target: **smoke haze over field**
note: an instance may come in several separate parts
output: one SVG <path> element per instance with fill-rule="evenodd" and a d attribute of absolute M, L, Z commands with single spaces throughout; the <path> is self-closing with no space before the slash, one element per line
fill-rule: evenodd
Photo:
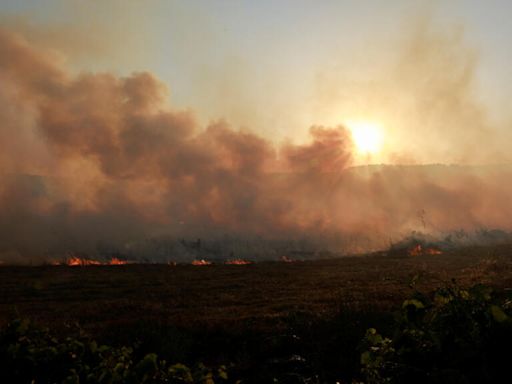
<path fill-rule="evenodd" d="M 222 119 L 202 127 L 192 111 L 178 110 L 169 105 L 167 87 L 150 72 L 138 72 L 125 77 L 106 72 L 97 73 L 69 71 L 58 53 L 37 47 L 9 29 L 0 29 L 0 260 L 56 257 L 69 252 L 95 253 L 102 246 L 123 252 L 150 238 L 189 239 L 242 239 L 269 244 L 306 241 L 335 252 L 352 252 L 380 248 L 414 230 L 439 234 L 459 229 L 499 228 L 512 231 L 512 178 L 512 166 L 401 166 L 399 161 L 390 166 L 354 167 L 356 154 L 350 132 L 341 125 L 310 127 L 308 142 L 277 144 L 268 137 L 234 127 Z M 421 139 L 424 151 L 453 152 L 464 164 L 493 159 L 497 162 L 506 159 L 500 150 L 481 106 L 471 98 L 470 87 L 473 62 L 465 56 L 445 57 L 441 53 L 458 53 L 441 42 L 430 42 L 422 30 L 419 40 L 412 39 L 400 71 L 401 79 L 415 89 L 396 102 L 400 112 L 408 96 L 423 113 L 424 121 L 411 117 L 417 133 L 404 132 L 402 140 L 411 140 L 411 152 L 394 154 L 395 158 L 421 162 Z"/>

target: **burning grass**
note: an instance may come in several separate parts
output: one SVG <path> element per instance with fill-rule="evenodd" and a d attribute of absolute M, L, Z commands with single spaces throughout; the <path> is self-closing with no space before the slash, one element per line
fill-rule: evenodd
<path fill-rule="evenodd" d="M 72 256 L 61 262 L 53 262 L 52 265 L 65 265 L 74 267 L 77 266 L 84 267 L 88 266 L 111 265 L 124 265 L 134 263 L 133 261 L 124 260 L 114 257 L 107 261 L 102 261 L 86 258 L 84 257 Z"/>
<path fill-rule="evenodd" d="M 285 255 L 284 255 L 280 257 L 280 261 L 286 263 L 293 263 L 297 261 Z"/>
<path fill-rule="evenodd" d="M 2 265 L 0 269 L 0 313 L 5 315 L 15 306 L 22 312 L 36 315 L 41 319 L 54 319 L 54 313 L 62 313 L 63 318 L 94 319 L 96 326 L 113 321 L 110 314 L 115 313 L 116 321 L 122 321 L 125 308 L 130 307 L 129 314 L 135 308 L 145 315 L 163 316 L 168 319 L 189 319 L 218 323 L 229 319 L 252 318 L 271 318 L 297 310 L 323 313 L 340 305 L 355 307 L 376 306 L 383 309 L 390 308 L 404 298 L 413 279 L 426 289 L 433 289 L 442 282 L 454 278 L 467 283 L 484 282 L 512 288 L 512 269 L 500 266 L 510 265 L 512 258 L 512 246 L 496 247 L 474 247 L 457 250 L 447 250 L 441 255 L 433 256 L 425 251 L 413 257 L 397 258 L 382 254 L 326 260 L 294 262 L 261 262 L 252 264 L 252 268 L 231 268 L 232 265 L 247 265 L 245 260 L 226 265 L 199 259 L 192 264 L 211 268 L 193 268 L 180 264 L 123 264 L 125 260 L 91 263 L 88 258 L 71 259 L 71 265 L 91 268 L 56 268 L 52 266 L 28 267 Z M 94 268 L 102 265 L 124 265 L 124 268 Z M 98 308 L 108 308 L 107 312 L 98 312 Z M 487 263 L 491 257 L 494 264 Z"/>
<path fill-rule="evenodd" d="M 408 250 L 408 255 L 413 257 L 421 255 L 441 255 L 443 252 L 439 249 L 435 247 L 427 247 L 420 245 L 422 244 L 417 244 Z"/>
<path fill-rule="evenodd" d="M 228 260 L 224 263 L 227 265 L 249 265 L 254 263 L 254 262 L 246 260 L 240 259 L 230 259 L 232 260 Z"/>
<path fill-rule="evenodd" d="M 212 265 L 213 263 L 213 262 L 203 259 L 192 260 L 191 264 L 195 266 L 203 266 Z"/>

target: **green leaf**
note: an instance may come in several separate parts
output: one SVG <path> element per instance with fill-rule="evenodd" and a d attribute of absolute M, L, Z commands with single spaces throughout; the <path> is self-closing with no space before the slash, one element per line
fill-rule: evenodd
<path fill-rule="evenodd" d="M 138 363 L 136 368 L 138 372 L 142 375 L 150 375 L 155 373 L 158 369 L 157 359 L 157 355 L 153 353 L 149 353 L 151 354 L 148 354 Z"/>
<path fill-rule="evenodd" d="M 383 339 L 381 335 L 378 334 L 375 328 L 371 328 L 367 330 L 365 339 L 372 345 L 377 345 L 381 343 L 382 343 Z"/>
<path fill-rule="evenodd" d="M 369 362 L 370 364 L 371 358 L 371 353 L 368 351 L 366 351 L 361 354 L 361 358 L 360 361 L 362 365 L 368 365 Z"/>
<path fill-rule="evenodd" d="M 508 318 L 508 317 L 504 311 L 498 306 L 496 305 L 492 305 L 490 308 L 490 310 L 491 314 L 496 321 L 502 323 L 500 322 L 505 322 Z"/>
<path fill-rule="evenodd" d="M 410 300 L 405 300 L 403 303 L 402 308 L 408 308 L 406 307 L 412 306 L 416 308 L 417 309 L 422 309 L 425 307 L 423 303 L 421 301 L 414 299 L 408 299 Z"/>
<path fill-rule="evenodd" d="M 220 367 L 217 372 L 218 377 L 224 380 L 227 380 L 228 378 L 228 376 L 226 370 L 222 367 Z"/>
<path fill-rule="evenodd" d="M 190 369 L 186 366 L 182 364 L 178 363 L 173 365 L 169 367 L 169 373 L 173 379 L 177 379 L 183 382 L 189 383 L 193 382 L 192 374 L 191 373 Z"/>

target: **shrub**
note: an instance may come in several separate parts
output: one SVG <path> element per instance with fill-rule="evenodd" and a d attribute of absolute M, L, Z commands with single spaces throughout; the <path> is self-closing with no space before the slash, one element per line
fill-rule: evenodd
<path fill-rule="evenodd" d="M 91 384 L 144 383 L 148 384 L 167 383 L 197 383 L 212 384 L 227 380 L 226 370 L 224 366 L 211 370 L 200 363 L 193 370 L 182 364 L 169 364 L 164 360 L 159 359 L 156 354 L 151 353 L 136 361 L 131 347 L 115 347 L 104 345 L 99 345 L 93 340 L 83 335 L 58 339 L 51 335 L 48 329 L 35 326 L 27 320 L 14 320 L 0 331 L 0 383 L 51 383 L 74 384 L 82 383 Z"/>
<path fill-rule="evenodd" d="M 479 285 L 469 289 L 463 289 L 452 283 L 446 287 L 438 290 L 432 298 L 417 294 L 412 298 L 404 302 L 394 333 L 391 338 L 382 337 L 375 329 L 369 329 L 363 341 L 364 351 L 361 356 L 362 372 L 368 384 L 383 383 L 489 383 L 498 382 L 509 373 L 509 352 L 512 342 L 511 301 L 494 299 L 490 288 Z"/>

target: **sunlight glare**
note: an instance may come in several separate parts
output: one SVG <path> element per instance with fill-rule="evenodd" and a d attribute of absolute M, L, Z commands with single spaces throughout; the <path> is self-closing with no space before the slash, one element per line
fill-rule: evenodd
<path fill-rule="evenodd" d="M 346 123 L 351 133 L 357 151 L 362 154 L 376 154 L 381 150 L 383 137 L 382 132 L 382 128 L 378 123 L 363 121 L 354 121 Z"/>

